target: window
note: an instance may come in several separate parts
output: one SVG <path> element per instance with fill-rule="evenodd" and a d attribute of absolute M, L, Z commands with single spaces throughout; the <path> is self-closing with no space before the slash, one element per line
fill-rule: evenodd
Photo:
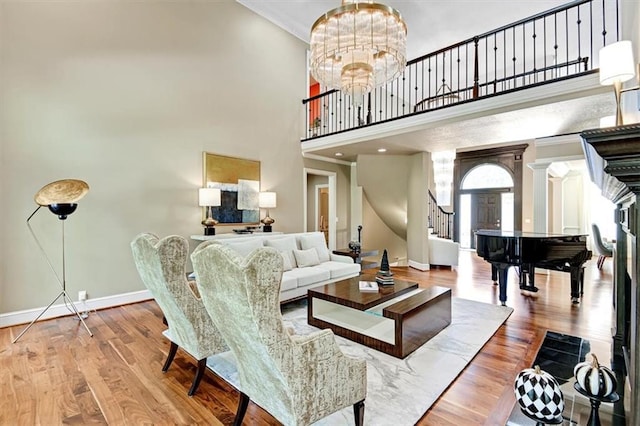
<path fill-rule="evenodd" d="M 461 189 L 463 190 L 487 188 L 512 188 L 514 185 L 513 179 L 508 171 L 498 165 L 490 164 L 482 164 L 470 170 L 464 178 L 461 184 Z"/>

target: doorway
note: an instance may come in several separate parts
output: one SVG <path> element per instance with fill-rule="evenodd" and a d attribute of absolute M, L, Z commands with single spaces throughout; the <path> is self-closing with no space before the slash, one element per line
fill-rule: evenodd
<path fill-rule="evenodd" d="M 462 181 L 460 191 L 460 243 L 463 248 L 475 248 L 475 231 L 481 229 L 513 231 L 514 227 L 514 181 L 509 171 L 497 164 L 482 164 L 469 171 Z"/>
<path fill-rule="evenodd" d="M 322 232 L 325 236 L 325 241 L 329 241 L 329 222 L 328 218 L 329 212 L 329 191 L 328 184 L 315 185 L 315 217 L 316 231 Z"/>
<path fill-rule="evenodd" d="M 501 198 L 499 193 L 477 193 L 472 194 L 471 203 L 471 227 L 473 230 L 484 229 L 500 229 L 501 213 Z"/>
<path fill-rule="evenodd" d="M 316 169 L 304 168 L 303 200 L 304 212 L 303 224 L 305 232 L 316 231 L 324 232 L 329 250 L 336 250 L 337 197 L 336 190 L 337 173 Z"/>
<path fill-rule="evenodd" d="M 454 241 L 459 241 L 462 247 L 471 248 L 474 235 L 471 230 L 471 194 L 480 193 L 500 193 L 500 226 L 502 230 L 522 229 L 522 207 L 523 155 L 529 145 L 521 144 L 474 151 L 457 152 L 454 168 Z"/>

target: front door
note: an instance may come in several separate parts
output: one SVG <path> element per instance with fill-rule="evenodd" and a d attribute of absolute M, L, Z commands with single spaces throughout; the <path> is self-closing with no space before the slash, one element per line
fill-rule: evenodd
<path fill-rule="evenodd" d="M 475 231 L 481 229 L 501 229 L 501 193 L 476 193 L 471 195 L 471 225 L 472 235 L 475 235 Z M 475 242 L 475 238 L 471 238 L 471 248 L 476 248 Z"/>

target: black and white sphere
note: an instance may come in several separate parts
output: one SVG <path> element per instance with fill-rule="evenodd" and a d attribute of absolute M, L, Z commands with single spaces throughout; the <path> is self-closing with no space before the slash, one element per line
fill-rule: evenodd
<path fill-rule="evenodd" d="M 515 396 L 518 403 L 522 410 L 528 414 L 542 421 L 551 421 L 558 418 L 562 413 L 564 409 L 564 401 L 562 392 L 558 383 L 553 376 L 546 372 L 541 370 L 538 365 L 537 367 L 523 370 L 517 375 L 514 385 Z"/>

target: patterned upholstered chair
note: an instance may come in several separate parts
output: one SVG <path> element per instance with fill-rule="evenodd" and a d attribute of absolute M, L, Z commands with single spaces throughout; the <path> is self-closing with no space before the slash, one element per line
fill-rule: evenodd
<path fill-rule="evenodd" d="M 240 426 L 250 399 L 263 408 L 285 425 L 306 425 L 353 404 L 356 425 L 361 425 L 364 417 L 364 401 L 366 394 L 366 362 L 343 355 L 331 330 L 318 331 L 308 335 L 295 335 L 287 331 L 283 324 L 279 301 L 280 283 L 283 267 L 282 255 L 275 249 L 268 247 L 256 249 L 244 259 L 228 246 L 214 244 L 196 248 L 191 257 L 198 280 L 197 284 L 207 309 L 236 358 L 241 396 L 234 424 Z"/>
<path fill-rule="evenodd" d="M 169 328 L 163 333 L 171 342 L 170 350 L 162 371 L 166 372 L 171 364 L 179 346 L 198 361 L 197 371 L 188 395 L 192 396 L 196 391 L 205 371 L 207 357 L 228 350 L 224 340 L 214 325 L 199 296 L 195 282 L 187 280 L 185 270 L 189 252 L 188 240 L 180 236 L 170 236 L 160 239 L 152 234 L 144 233 L 137 236 L 131 243 L 134 260 L 141 279 L 151 293 L 162 310 Z"/>

